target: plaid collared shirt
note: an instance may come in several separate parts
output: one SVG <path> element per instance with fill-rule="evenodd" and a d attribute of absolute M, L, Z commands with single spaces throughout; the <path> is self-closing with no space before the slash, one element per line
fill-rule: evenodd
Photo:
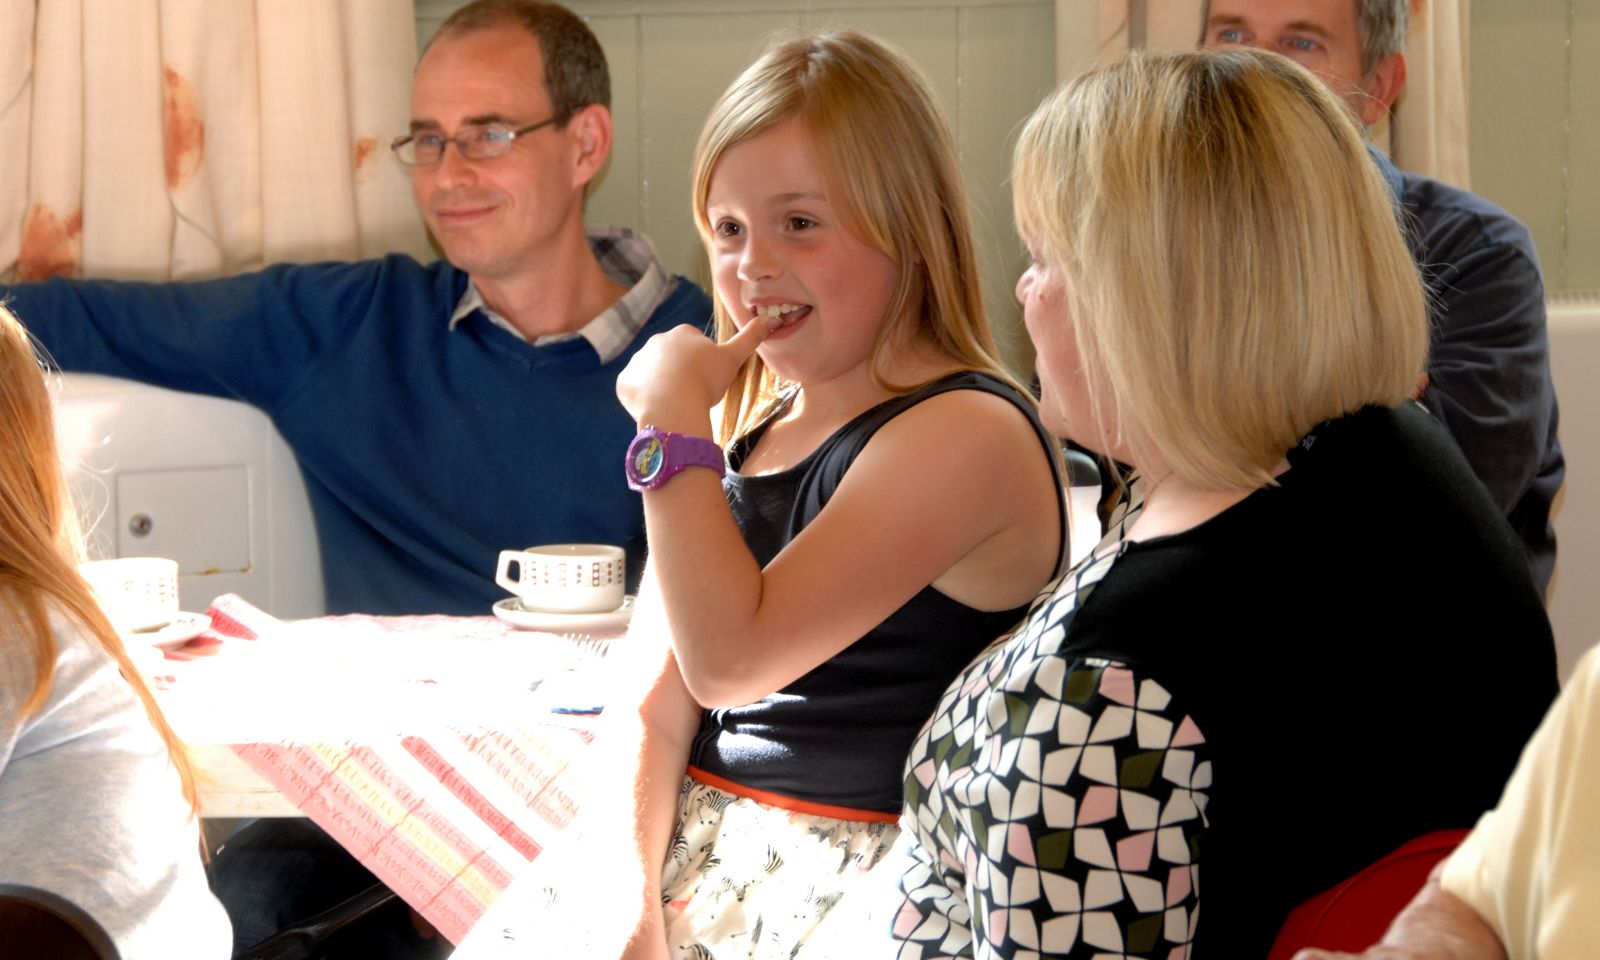
<path fill-rule="evenodd" d="M 632 342 L 653 312 L 673 289 L 675 281 L 662 267 L 648 237 L 629 228 L 589 227 L 587 233 L 591 248 L 607 278 L 631 288 L 618 301 L 575 332 L 541 336 L 530 342 L 538 347 L 582 337 L 592 345 L 603 364 L 614 359 Z M 481 310 L 491 322 L 523 339 L 523 334 L 487 306 L 475 284 L 470 282 L 450 318 L 449 325 L 452 330 L 474 310 Z"/>

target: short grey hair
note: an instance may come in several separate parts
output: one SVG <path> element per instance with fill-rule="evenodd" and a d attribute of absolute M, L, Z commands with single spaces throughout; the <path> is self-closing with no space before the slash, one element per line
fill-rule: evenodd
<path fill-rule="evenodd" d="M 1361 35 L 1361 57 L 1363 74 L 1370 75 L 1376 67 L 1390 56 L 1404 51 L 1408 28 L 1411 0 L 1357 0 L 1358 27 Z"/>
<path fill-rule="evenodd" d="M 545 63 L 545 84 L 553 108 L 562 125 L 577 111 L 592 104 L 610 107 L 611 94 L 608 64 L 598 40 L 582 18 L 559 4 L 545 0 L 475 0 L 458 9 L 445 20 L 423 49 L 424 54 L 439 39 L 509 26 L 523 29 L 538 40 Z"/>

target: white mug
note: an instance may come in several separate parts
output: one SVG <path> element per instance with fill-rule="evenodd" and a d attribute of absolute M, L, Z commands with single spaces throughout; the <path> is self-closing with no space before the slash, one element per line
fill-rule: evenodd
<path fill-rule="evenodd" d="M 560 613 L 606 612 L 618 609 L 624 601 L 625 567 L 623 548 L 611 545 L 578 543 L 537 546 L 521 550 L 500 551 L 495 583 L 520 597 L 523 609 Z M 512 567 L 518 568 L 512 577 Z"/>
<path fill-rule="evenodd" d="M 119 631 L 145 631 L 161 628 L 172 622 L 179 615 L 178 580 L 178 565 L 175 560 L 155 557 L 129 557 L 85 562 L 79 566 L 80 572 L 96 594 L 108 618 Z"/>

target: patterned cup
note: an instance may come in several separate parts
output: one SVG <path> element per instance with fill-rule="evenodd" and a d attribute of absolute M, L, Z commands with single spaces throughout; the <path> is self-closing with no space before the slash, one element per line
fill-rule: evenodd
<path fill-rule="evenodd" d="M 561 613 L 584 613 L 613 611 L 620 607 L 624 599 L 625 573 L 624 551 L 620 547 L 601 544 L 556 544 L 500 552 L 495 580 L 500 586 L 518 596 L 525 610 Z"/>
<path fill-rule="evenodd" d="M 113 626 L 123 632 L 159 629 L 172 622 L 179 615 L 178 580 L 178 565 L 175 560 L 155 557 L 128 557 L 86 562 L 80 566 L 80 572 L 94 591 Z"/>

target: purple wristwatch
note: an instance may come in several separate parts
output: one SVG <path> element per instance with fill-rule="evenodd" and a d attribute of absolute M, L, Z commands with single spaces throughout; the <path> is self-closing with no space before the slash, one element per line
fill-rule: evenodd
<path fill-rule="evenodd" d="M 725 472 L 725 461 L 722 449 L 710 439 L 661 430 L 647 424 L 629 444 L 625 462 L 625 472 L 629 487 L 634 491 L 656 490 L 685 468 L 697 466 L 712 469 L 721 477 Z"/>

